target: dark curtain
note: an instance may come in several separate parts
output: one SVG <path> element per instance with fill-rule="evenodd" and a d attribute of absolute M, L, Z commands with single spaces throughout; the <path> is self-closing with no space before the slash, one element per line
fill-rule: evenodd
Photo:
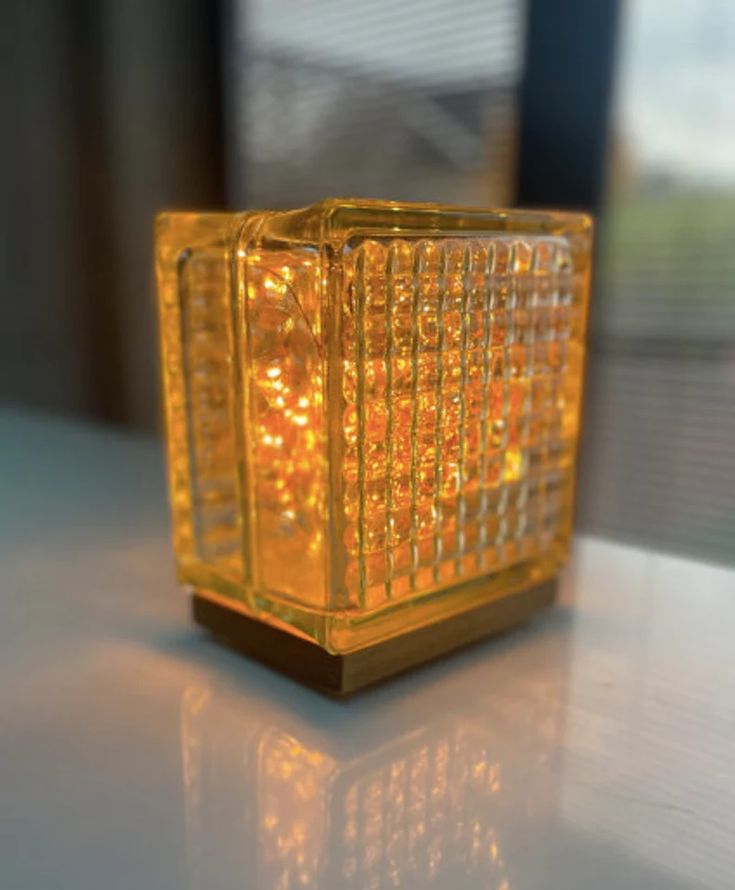
<path fill-rule="evenodd" d="M 165 207 L 219 207 L 225 202 L 220 57 L 220 4 L 201 0 L 5 0 L 0 55 L 3 136 L 0 140 L 0 197 L 3 211 L 0 224 L 0 399 L 72 415 L 153 428 L 158 420 L 156 320 L 152 273 L 152 220 L 156 211 Z"/>

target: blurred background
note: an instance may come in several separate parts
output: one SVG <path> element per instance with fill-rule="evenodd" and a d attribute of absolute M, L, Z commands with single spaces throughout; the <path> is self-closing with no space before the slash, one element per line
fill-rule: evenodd
<path fill-rule="evenodd" d="M 161 207 L 232 208 L 295 206 L 326 196 L 345 195 L 505 206 L 549 206 L 592 210 L 599 220 L 578 522 L 585 530 L 720 562 L 735 562 L 735 101 L 735 5 L 729 0 L 401 0 L 5 0 L 0 55 L 3 137 L 0 141 L 0 400 L 61 415 L 152 432 L 159 428 L 157 331 L 152 276 L 152 218 Z"/>

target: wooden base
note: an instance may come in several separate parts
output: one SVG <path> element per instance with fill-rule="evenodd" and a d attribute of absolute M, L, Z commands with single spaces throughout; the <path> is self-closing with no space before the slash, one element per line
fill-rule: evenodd
<path fill-rule="evenodd" d="M 192 597 L 193 620 L 233 648 L 291 677 L 329 694 L 344 696 L 488 636 L 501 632 L 525 621 L 536 611 L 552 602 L 556 594 L 557 582 L 555 578 L 513 594 L 499 598 L 457 615 L 347 654 L 331 654 L 315 643 L 229 608 L 220 601 L 208 597 L 205 592 L 195 592 Z"/>

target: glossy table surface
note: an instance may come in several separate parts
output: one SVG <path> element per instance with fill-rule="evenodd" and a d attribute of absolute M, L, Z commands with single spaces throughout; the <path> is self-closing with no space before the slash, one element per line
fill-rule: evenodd
<path fill-rule="evenodd" d="M 5 411 L 0 417 L 0 883 L 3 890 L 218 888 L 434 888 L 511 890 L 735 887 L 735 571 L 593 539 L 579 539 L 563 579 L 561 603 L 526 627 L 341 703 L 327 700 L 222 648 L 190 624 L 186 599 L 174 584 L 160 449 L 150 441 Z"/>

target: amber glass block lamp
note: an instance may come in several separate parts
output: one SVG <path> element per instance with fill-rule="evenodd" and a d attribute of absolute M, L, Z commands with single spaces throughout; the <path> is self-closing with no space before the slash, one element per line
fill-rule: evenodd
<path fill-rule="evenodd" d="M 170 213 L 157 220 L 157 258 L 171 503 L 179 579 L 193 589 L 194 619 L 231 644 L 324 690 L 345 693 L 523 620 L 552 599 L 556 576 L 569 548 L 590 266 L 591 222 L 583 215 L 474 209 L 332 199 L 302 210 L 223 214 Z"/>

